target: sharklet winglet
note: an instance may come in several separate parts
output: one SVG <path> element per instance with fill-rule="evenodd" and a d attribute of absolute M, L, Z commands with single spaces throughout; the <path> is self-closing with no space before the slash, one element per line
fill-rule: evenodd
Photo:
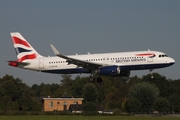
<path fill-rule="evenodd" d="M 55 55 L 60 55 L 60 53 L 51 43 L 50 45 Z"/>

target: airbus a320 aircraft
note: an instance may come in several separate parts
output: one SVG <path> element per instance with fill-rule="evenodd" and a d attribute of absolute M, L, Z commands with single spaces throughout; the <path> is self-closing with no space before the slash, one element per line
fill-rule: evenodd
<path fill-rule="evenodd" d="M 17 67 L 25 69 L 37 71 L 49 73 L 62 74 L 88 73 L 91 74 L 89 78 L 90 82 L 95 80 L 95 75 L 99 77 L 96 79 L 98 83 L 102 82 L 101 75 L 116 76 L 122 77 L 126 77 L 130 75 L 130 71 L 135 70 L 145 70 L 147 69 L 151 71 L 151 74 L 153 69 L 155 69 L 167 67 L 172 65 L 176 62 L 173 58 L 169 57 L 164 53 L 157 51 L 149 51 L 151 50 L 145 51 L 123 52 L 111 53 L 93 54 L 87 53 L 89 54 L 77 55 L 79 54 L 67 56 L 60 54 L 56 48 L 52 45 L 51 46 L 51 47 L 54 52 L 56 56 L 52 57 L 45 57 L 40 55 L 24 38 L 21 34 L 17 32 L 12 32 L 11 35 L 16 53 L 18 59 L 14 61 L 8 61 L 10 66 Z"/>

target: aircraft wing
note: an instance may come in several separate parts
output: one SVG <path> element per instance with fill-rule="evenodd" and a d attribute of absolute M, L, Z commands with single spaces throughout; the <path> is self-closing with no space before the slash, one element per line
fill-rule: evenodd
<path fill-rule="evenodd" d="M 87 61 L 85 61 L 73 58 L 60 54 L 58 50 L 51 44 L 50 45 L 55 55 L 65 59 L 68 61 L 65 61 L 69 63 L 67 64 L 73 64 L 79 66 L 77 67 L 82 67 L 88 69 L 93 69 L 97 68 L 101 66 L 103 66 L 103 64 L 99 64 Z"/>

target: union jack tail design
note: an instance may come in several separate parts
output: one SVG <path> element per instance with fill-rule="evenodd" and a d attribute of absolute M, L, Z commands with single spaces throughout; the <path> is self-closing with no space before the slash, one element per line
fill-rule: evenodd
<path fill-rule="evenodd" d="M 17 62 L 23 62 L 25 60 L 30 60 L 34 59 L 38 57 L 41 57 L 41 55 L 29 44 L 21 34 L 17 32 L 12 32 L 14 33 L 10 33 L 13 41 L 13 43 L 17 56 L 18 59 Z"/>

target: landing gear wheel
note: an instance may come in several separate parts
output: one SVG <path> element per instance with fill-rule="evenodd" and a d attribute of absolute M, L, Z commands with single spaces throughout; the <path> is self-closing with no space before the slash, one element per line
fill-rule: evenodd
<path fill-rule="evenodd" d="M 102 78 L 100 77 L 97 78 L 97 83 L 102 83 Z"/>
<path fill-rule="evenodd" d="M 89 79 L 90 82 L 94 82 L 95 81 L 94 77 L 90 76 Z"/>

